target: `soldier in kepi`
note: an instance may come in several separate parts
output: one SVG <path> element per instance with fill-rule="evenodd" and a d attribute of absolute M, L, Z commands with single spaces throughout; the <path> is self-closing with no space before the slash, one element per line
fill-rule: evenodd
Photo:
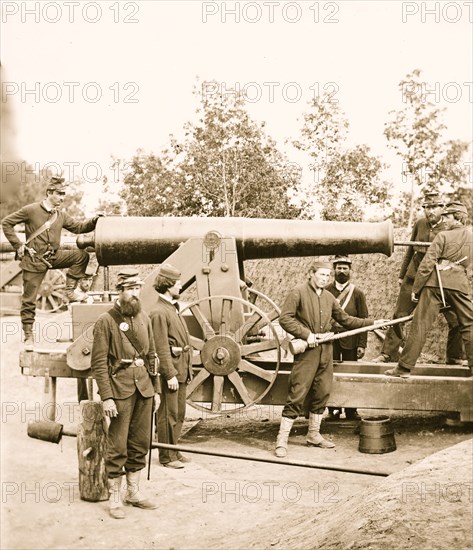
<path fill-rule="evenodd" d="M 410 315 L 417 305 L 411 299 L 412 286 L 418 269 L 426 251 L 426 247 L 414 245 L 408 247 L 403 260 L 399 276 L 400 287 L 393 317 L 395 319 Z M 426 192 L 424 196 L 423 208 L 425 215 L 416 222 L 409 241 L 418 242 L 431 242 L 439 232 L 447 228 L 441 214 L 445 207 L 445 202 L 437 192 Z M 457 318 L 451 310 L 447 310 L 443 314 L 448 324 L 448 336 L 446 354 L 446 364 L 462 364 L 463 353 L 462 342 L 459 325 Z M 403 338 L 401 326 L 397 325 L 388 329 L 380 355 L 372 361 L 377 362 L 395 362 L 399 361 L 400 348 Z"/>
<path fill-rule="evenodd" d="M 143 496 L 139 488 L 141 471 L 146 465 L 146 457 L 149 450 L 152 426 L 152 417 L 159 401 L 159 380 L 157 374 L 157 359 L 150 319 L 146 313 L 142 311 L 139 296 L 143 283 L 135 269 L 122 269 L 118 276 L 116 287 L 119 292 L 118 298 L 113 307 L 99 317 L 94 327 L 94 337 L 91 358 L 92 373 L 97 383 L 105 415 L 110 418 L 110 425 L 108 430 L 105 462 L 108 478 L 110 497 L 110 515 L 117 520 L 125 517 L 121 496 L 122 478 L 126 476 L 127 490 L 124 503 L 143 509 L 154 509 L 158 505 Z"/>
<path fill-rule="evenodd" d="M 61 232 L 64 228 L 76 234 L 94 231 L 99 215 L 81 222 L 75 220 L 60 208 L 64 200 L 66 189 L 64 178 L 52 177 L 47 184 L 45 200 L 27 205 L 2 219 L 2 226 L 4 234 L 16 251 L 16 258 L 20 260 L 20 266 L 22 270 L 23 286 L 22 302 L 20 312 L 24 335 L 25 351 L 32 351 L 34 346 L 33 329 L 35 318 L 37 294 L 47 270 L 67 268 L 65 295 L 66 300 L 71 300 L 79 279 L 83 277 L 89 261 L 89 256 L 87 252 L 82 250 L 60 250 Z M 19 223 L 24 223 L 26 241 L 22 242 L 13 228 Z"/>
<path fill-rule="evenodd" d="M 333 448 L 336 444 L 320 435 L 320 429 L 323 415 L 331 391 L 333 375 L 333 347 L 331 342 L 321 343 L 324 336 L 331 330 L 332 319 L 347 329 L 354 329 L 374 324 L 374 320 L 352 317 L 346 313 L 332 294 L 325 289 L 329 281 L 332 267 L 330 263 L 316 262 L 310 268 L 308 281 L 290 291 L 284 303 L 280 317 L 280 326 L 295 338 L 305 340 L 309 346 L 303 352 L 295 354 L 289 382 L 290 386 L 288 398 L 283 410 L 280 427 L 276 443 L 276 457 L 283 457 L 287 456 L 287 446 L 289 434 L 295 420 L 303 414 L 304 402 L 308 397 L 309 415 L 309 425 L 306 444 L 323 448 Z"/>
<path fill-rule="evenodd" d="M 79 280 L 78 285 L 74 290 L 70 302 L 80 303 L 85 304 L 90 304 L 94 303 L 94 297 L 89 293 L 92 287 L 94 277 L 96 273 L 96 270 L 88 266 L 83 277 Z"/>
<path fill-rule="evenodd" d="M 185 417 L 187 384 L 192 378 L 192 349 L 186 323 L 180 312 L 180 305 L 178 301 L 182 288 L 180 270 L 169 264 L 162 264 L 159 269 L 154 283 L 154 287 L 159 296 L 156 306 L 150 313 L 157 353 L 159 358 L 162 381 L 161 403 L 158 412 L 157 431 L 159 443 L 178 445 Z M 182 469 L 191 459 L 174 450 L 160 449 L 159 454 L 160 463 L 166 468 Z"/>
<path fill-rule="evenodd" d="M 364 292 L 350 281 L 351 277 L 352 262 L 349 256 L 337 255 L 332 262 L 334 271 L 335 280 L 326 287 L 327 291 L 334 295 L 343 310 L 350 315 L 360 318 L 367 318 L 369 315 Z M 337 341 L 333 342 L 333 355 L 334 361 L 342 362 L 345 361 L 356 361 L 363 358 L 367 344 L 367 333 L 365 332 L 360 334 L 347 337 Z M 359 419 L 356 408 L 345 407 L 345 416 L 347 420 L 355 420 Z M 329 415 L 328 419 L 340 419 L 341 407 L 329 407 Z M 336 333 L 342 333 L 346 330 L 333 320 L 332 327 L 332 331 Z"/>
<path fill-rule="evenodd" d="M 393 369 L 385 371 L 387 376 L 408 377 L 422 351 L 429 331 L 441 310 L 452 310 L 457 316 L 467 358 L 470 377 L 473 372 L 473 303 L 471 297 L 471 287 L 467 274 L 467 269 L 473 263 L 473 234 L 471 226 L 466 226 L 468 215 L 466 207 L 461 203 L 453 202 L 448 204 L 443 213 L 447 230 L 439 233 L 430 246 L 420 264 L 413 284 L 411 298 L 417 304 L 408 337 L 397 366 Z"/>

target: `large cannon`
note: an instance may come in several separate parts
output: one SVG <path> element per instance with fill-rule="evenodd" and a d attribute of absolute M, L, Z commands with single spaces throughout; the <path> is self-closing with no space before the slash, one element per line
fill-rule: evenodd
<path fill-rule="evenodd" d="M 394 246 L 391 222 L 375 223 L 322 222 L 284 220 L 229 218 L 111 218 L 100 218 L 94 234 L 78 237 L 79 247 L 93 247 L 100 265 L 157 264 L 167 261 L 181 270 L 184 290 L 194 284 L 197 297 L 185 310 L 194 349 L 195 378 L 188 386 L 187 396 L 196 408 L 220 413 L 223 403 L 240 403 L 243 408 L 260 401 L 266 396 L 276 381 L 281 361 L 281 330 L 275 322 L 280 311 L 271 299 L 248 287 L 245 282 L 244 260 L 302 256 L 314 256 L 341 253 L 370 253 L 379 252 L 390 255 Z M 149 312 L 157 301 L 157 295 L 152 286 L 155 276 L 154 272 L 147 277 L 141 294 L 143 305 Z"/>
<path fill-rule="evenodd" d="M 256 403 L 284 404 L 287 396 L 287 380 L 292 364 L 292 357 L 287 350 L 285 335 L 278 325 L 279 308 L 271 299 L 248 286 L 244 271 L 244 260 L 341 254 L 381 253 L 389 256 L 393 249 L 393 233 L 391 223 L 314 222 L 310 221 L 230 218 L 183 218 L 105 217 L 98 220 L 94 234 L 78 236 L 77 243 L 80 248 L 93 248 L 99 263 L 108 274 L 108 266 L 170 263 L 180 269 L 184 289 L 192 288 L 196 297 L 184 311 L 194 349 L 194 379 L 188 386 L 188 402 L 201 410 L 216 413 L 226 410 L 236 411 Z M 364 407 L 386 408 L 396 408 L 400 397 L 398 380 L 380 376 L 386 366 L 359 364 L 352 370 L 350 366 L 336 405 Z M 111 306 L 106 303 L 72 306 L 74 341 L 68 348 L 61 364 L 63 374 L 68 368 L 74 377 L 88 377 L 90 373 L 90 352 L 93 324 L 100 313 Z M 451 380 L 446 392 L 436 392 L 436 403 L 419 401 L 420 386 L 409 383 L 404 386 L 401 407 L 425 410 L 458 410 L 465 417 L 473 416 L 467 388 Z M 145 309 L 152 310 L 158 298 L 153 286 L 157 268 L 146 277 L 141 297 Z M 31 375 L 38 363 L 35 354 L 22 353 L 22 363 Z M 431 394 L 432 380 L 424 380 Z M 452 393 L 460 404 L 450 402 Z M 445 394 L 449 402 L 437 397 Z M 463 376 L 449 371 L 448 376 Z M 48 373 L 52 376 L 50 362 Z M 432 374 L 429 369 L 422 374 Z"/>

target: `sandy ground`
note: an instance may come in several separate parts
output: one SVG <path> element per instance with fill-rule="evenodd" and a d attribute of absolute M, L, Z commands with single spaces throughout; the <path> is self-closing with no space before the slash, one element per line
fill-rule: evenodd
<path fill-rule="evenodd" d="M 338 445 L 333 451 L 305 447 L 306 420 L 297 421 L 290 442 L 289 459 L 393 473 L 388 478 L 192 454 L 192 462 L 183 470 L 169 470 L 159 466 L 157 457 L 153 455 L 151 480 L 141 483 L 145 493 L 160 504 L 155 511 L 145 511 L 127 507 L 125 520 L 114 520 L 107 515 L 107 502 L 91 503 L 79 499 L 76 438 L 64 437 L 59 445 L 28 438 L 26 431 L 27 421 L 46 419 L 47 409 L 43 403 L 43 380 L 21 376 L 18 364 L 20 345 L 19 320 L 15 317 L 2 317 L 1 384 L 2 413 L 1 436 L 1 476 L 2 482 L 1 549 L 162 548 L 166 549 L 317 548 L 349 549 L 368 548 L 435 548 L 472 549 L 473 469 L 471 427 L 447 428 L 442 415 L 392 413 L 397 450 L 388 454 L 372 455 L 358 452 L 359 437 L 351 424 L 325 423 L 324 429 Z M 281 408 L 258 407 L 230 416 L 199 419 L 201 413 L 189 407 L 187 429 L 182 444 L 225 452 L 270 458 L 272 454 Z M 58 383 L 58 421 L 68 427 L 79 422 L 75 380 L 60 379 Z M 67 313 L 41 319 L 41 326 L 54 322 L 66 332 Z M 44 331 L 40 347 L 54 346 Z"/>

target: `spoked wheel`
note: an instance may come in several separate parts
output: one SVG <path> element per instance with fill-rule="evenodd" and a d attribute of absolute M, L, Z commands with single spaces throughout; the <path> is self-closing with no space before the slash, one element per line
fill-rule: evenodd
<path fill-rule="evenodd" d="M 247 291 L 249 295 L 249 301 L 254 305 L 264 311 L 264 312 L 272 322 L 280 316 L 281 311 L 277 304 L 267 296 L 259 291 L 249 287 L 248 286 Z"/>
<path fill-rule="evenodd" d="M 200 410 L 215 413 L 240 411 L 260 401 L 268 392 L 274 383 L 279 369 L 281 353 L 277 331 L 268 315 L 255 305 L 241 298 L 230 296 L 214 296 L 202 298 L 188 305 L 185 309 L 189 309 L 200 329 L 201 337 L 191 336 L 192 347 L 200 352 L 198 358 L 194 358 L 194 366 L 197 367 L 194 378 L 187 386 L 187 398 L 190 405 Z M 257 364 L 269 351 L 273 364 L 271 370 L 266 370 Z M 236 404 L 234 408 L 222 412 L 222 406 L 226 403 Z M 208 407 L 196 402 L 209 403 Z"/>
<path fill-rule="evenodd" d="M 50 313 L 58 311 L 63 304 L 63 293 L 65 286 L 66 278 L 63 272 L 59 270 L 48 270 L 38 290 L 37 301 L 37 309 L 44 313 Z"/>

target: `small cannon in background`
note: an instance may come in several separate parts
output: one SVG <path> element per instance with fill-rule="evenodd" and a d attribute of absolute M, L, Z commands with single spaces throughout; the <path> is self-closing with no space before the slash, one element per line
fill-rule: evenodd
<path fill-rule="evenodd" d="M 270 298 L 246 285 L 244 260 L 328 255 L 381 253 L 390 256 L 393 250 L 393 230 L 390 222 L 370 223 L 230 218 L 104 217 L 99 219 L 94 233 L 77 237 L 77 246 L 94 250 L 99 264 L 105 267 L 105 293 L 109 292 L 108 283 L 108 266 L 171 263 L 181 271 L 184 290 L 193 287 L 197 297 L 184 311 L 194 349 L 194 379 L 188 386 L 188 402 L 193 406 L 208 413 L 235 412 L 256 403 L 280 405 L 285 403 L 292 360 L 284 341 L 285 336 L 277 323 L 279 308 Z M 333 397 L 335 405 L 363 408 L 460 411 L 463 419 L 473 419 L 473 410 L 470 397 L 471 385 L 464 382 L 462 369 L 419 367 L 414 374 L 428 375 L 423 377 L 413 376 L 411 381 L 390 380 L 381 375 L 388 365 L 360 363 L 343 363 L 339 372 L 335 374 Z M 93 325 L 98 316 L 110 307 L 110 303 L 72 305 L 73 340 L 62 357 L 55 356 L 60 374 L 83 378 L 90 376 L 90 354 Z M 47 363 L 49 376 L 54 376 L 51 361 L 46 362 L 33 352 L 21 354 L 20 363 L 25 374 L 41 375 Z M 140 300 L 147 311 L 152 310 L 158 297 L 152 286 L 156 275 L 155 270 L 146 277 Z"/>

